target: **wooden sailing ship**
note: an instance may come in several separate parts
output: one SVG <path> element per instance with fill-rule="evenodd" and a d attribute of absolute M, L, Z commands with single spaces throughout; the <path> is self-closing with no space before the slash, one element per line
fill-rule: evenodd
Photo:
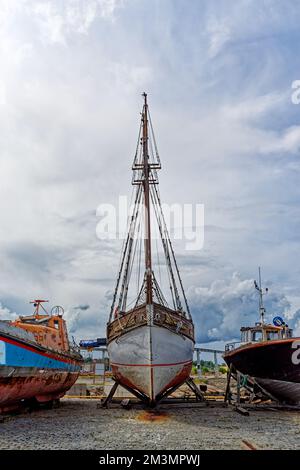
<path fill-rule="evenodd" d="M 107 344 L 113 375 L 116 382 L 147 403 L 153 405 L 173 391 L 188 379 L 191 371 L 194 347 L 194 327 L 162 209 L 158 185 L 157 170 L 162 169 L 157 149 L 147 102 L 147 94 L 143 93 L 144 101 L 137 147 L 133 164 L 133 180 L 134 208 L 130 220 L 128 233 L 124 243 L 119 272 L 107 327 Z M 164 256 L 164 266 L 168 274 L 171 302 L 167 301 L 157 280 L 153 267 L 151 231 L 152 225 L 151 211 L 154 213 Z M 139 258 L 137 262 L 142 273 L 139 286 L 139 278 L 137 284 L 137 294 L 129 309 L 128 294 L 134 258 Z M 141 249 L 138 255 L 138 245 L 144 249 L 144 264 L 141 260 Z"/>
<path fill-rule="evenodd" d="M 273 321 L 273 325 L 265 322 L 265 308 L 263 302 L 263 290 L 261 286 L 261 275 L 259 270 L 259 283 L 255 283 L 255 287 L 259 293 L 259 301 L 260 321 L 253 326 L 241 327 L 241 342 L 227 344 L 225 349 L 224 360 L 231 369 L 251 378 L 265 393 L 278 401 L 295 404 L 300 404 L 300 338 L 293 337 L 293 332 L 283 320 L 279 317 L 275 317 Z"/>

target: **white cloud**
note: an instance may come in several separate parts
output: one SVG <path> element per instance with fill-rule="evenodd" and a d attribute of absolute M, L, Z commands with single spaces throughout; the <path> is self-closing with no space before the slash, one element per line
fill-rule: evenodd
<path fill-rule="evenodd" d="M 221 112 L 223 115 L 224 119 L 227 119 L 239 121 L 241 120 L 247 123 L 254 122 L 260 119 L 267 113 L 278 110 L 286 103 L 289 96 L 289 91 L 284 93 L 273 92 L 259 96 L 252 96 L 251 98 L 243 99 L 239 99 L 237 103 L 234 103 L 234 99 L 231 103 L 221 107 Z"/>
<path fill-rule="evenodd" d="M 43 41 L 47 43 L 59 43 L 65 45 L 66 43 L 64 27 L 66 26 L 66 22 L 63 16 L 59 13 L 58 9 L 54 3 L 48 2 L 41 2 L 34 5 L 33 10 L 41 35 Z"/>
<path fill-rule="evenodd" d="M 1 302 L 0 303 L 0 320 L 14 320 L 19 316 L 14 312 L 13 312 L 9 309 L 7 307 L 3 306 Z"/>
<path fill-rule="evenodd" d="M 275 133 L 275 132 L 270 133 L 271 135 L 271 139 L 262 145 L 260 149 L 262 153 L 269 154 L 274 152 L 279 153 L 295 153 L 299 152 L 300 146 L 300 126 L 295 125 L 283 130 L 285 131 Z"/>
<path fill-rule="evenodd" d="M 214 58 L 216 56 L 221 52 L 223 48 L 230 39 L 231 37 L 231 31 L 227 19 L 221 21 L 217 21 L 215 17 L 209 19 L 207 26 L 207 32 L 209 36 L 209 47 L 208 54 L 210 58 Z"/>
<path fill-rule="evenodd" d="M 300 337 L 300 311 L 296 311 L 297 315 L 295 313 L 295 320 L 293 326 L 293 333 L 295 337 Z"/>
<path fill-rule="evenodd" d="M 118 7 L 123 6 L 124 2 L 124 0 L 98 0 L 97 2 L 100 8 L 100 13 L 103 18 L 107 18 L 113 20 L 115 19 L 115 12 Z"/>
<path fill-rule="evenodd" d="M 82 312 L 81 310 L 74 308 L 69 308 L 64 314 L 64 319 L 65 319 L 67 323 L 68 329 L 69 334 L 74 334 L 78 328 L 78 324 L 80 319 L 80 315 Z"/>
<path fill-rule="evenodd" d="M 102 18 L 114 22 L 116 10 L 123 5 L 123 0 L 65 0 L 64 2 L 42 1 L 28 1 L 26 4 L 27 14 L 32 15 L 41 35 L 41 40 L 46 44 L 58 44 L 66 46 L 70 35 L 75 33 L 87 35 L 91 26 L 97 18 Z"/>

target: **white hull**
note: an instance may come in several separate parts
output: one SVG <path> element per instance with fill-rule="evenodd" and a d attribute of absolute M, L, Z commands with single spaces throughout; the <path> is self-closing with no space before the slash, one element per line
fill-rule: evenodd
<path fill-rule="evenodd" d="M 126 333 L 111 341 L 108 346 L 108 351 L 111 365 L 114 376 L 120 383 L 145 395 L 151 403 L 155 403 L 161 394 L 167 390 L 177 385 L 181 384 L 189 377 L 192 365 L 194 346 L 194 342 L 185 336 L 176 333 L 166 328 L 154 325 L 145 325 L 136 328 Z"/>

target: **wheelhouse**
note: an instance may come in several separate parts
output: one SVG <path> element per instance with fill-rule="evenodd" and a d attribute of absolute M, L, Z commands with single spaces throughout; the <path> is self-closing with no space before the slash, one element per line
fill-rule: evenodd
<path fill-rule="evenodd" d="M 287 325 L 279 326 L 275 326 L 268 324 L 264 324 L 258 323 L 253 327 L 241 327 L 241 342 L 243 343 L 258 342 L 262 342 L 276 340 L 291 338 L 292 336 L 292 330 Z"/>

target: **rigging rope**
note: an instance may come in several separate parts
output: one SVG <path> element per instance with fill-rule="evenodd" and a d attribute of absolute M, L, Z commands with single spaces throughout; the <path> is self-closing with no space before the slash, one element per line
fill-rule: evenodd
<path fill-rule="evenodd" d="M 139 218 L 138 226 L 137 231 L 137 236 L 135 239 L 134 236 L 136 234 L 133 234 L 133 240 L 134 245 L 133 250 L 131 256 L 131 261 L 129 258 L 129 266 L 127 275 L 126 280 L 126 284 L 124 290 L 123 298 L 122 303 L 122 311 L 126 311 L 126 304 L 127 300 L 129 283 L 131 278 L 132 271 L 135 258 L 135 255 L 138 242 L 138 236 L 141 219 L 141 213 L 137 211 L 137 218 Z"/>
<path fill-rule="evenodd" d="M 128 271 L 130 266 L 132 252 L 132 248 L 134 237 L 137 218 L 139 214 L 139 206 L 142 192 L 140 186 L 138 186 L 137 195 L 138 193 L 138 198 L 134 208 L 132 220 L 132 225 L 131 223 L 129 234 L 128 233 L 129 238 L 127 254 L 127 258 L 124 271 L 123 279 L 120 292 L 118 306 L 118 311 L 120 311 L 120 308 L 123 300 L 124 292 L 125 287 L 127 282 Z"/>
<path fill-rule="evenodd" d="M 112 317 L 115 307 L 116 298 L 118 294 L 119 287 L 122 274 L 125 260 L 129 242 L 130 240 L 130 235 L 135 216 L 135 210 L 134 210 L 132 215 L 131 217 L 129 229 L 127 236 L 126 241 L 124 239 L 124 248 L 123 253 L 121 259 L 121 263 L 117 279 L 117 281 L 113 297 L 113 299 L 110 312 L 109 321 L 111 321 Z M 140 199 L 142 191 L 140 186 L 139 185 L 136 191 L 135 205 L 135 209 L 136 209 L 136 204 Z"/>
<path fill-rule="evenodd" d="M 167 236 L 167 241 L 169 245 L 171 252 L 176 272 L 180 285 L 184 300 L 189 317 L 191 318 L 190 310 L 188 304 L 183 285 L 181 277 L 179 271 L 173 248 L 168 232 L 163 212 L 162 213 L 160 197 L 158 190 L 154 185 L 154 190 L 156 194 L 157 197 L 161 215 L 165 229 L 165 232 Z"/>
<path fill-rule="evenodd" d="M 171 260 L 168 248 L 163 232 L 163 228 L 161 222 L 162 218 L 161 216 L 162 212 L 158 200 L 158 204 L 156 204 L 155 194 L 152 189 L 150 193 L 157 220 L 160 233 L 163 247 L 164 251 L 171 280 L 172 287 L 171 291 L 175 297 L 175 301 L 174 303 L 175 309 L 182 310 L 181 304 L 176 284 L 172 267 Z M 158 213 L 158 207 L 161 210 Z M 166 231 L 165 234 L 166 236 Z"/>

